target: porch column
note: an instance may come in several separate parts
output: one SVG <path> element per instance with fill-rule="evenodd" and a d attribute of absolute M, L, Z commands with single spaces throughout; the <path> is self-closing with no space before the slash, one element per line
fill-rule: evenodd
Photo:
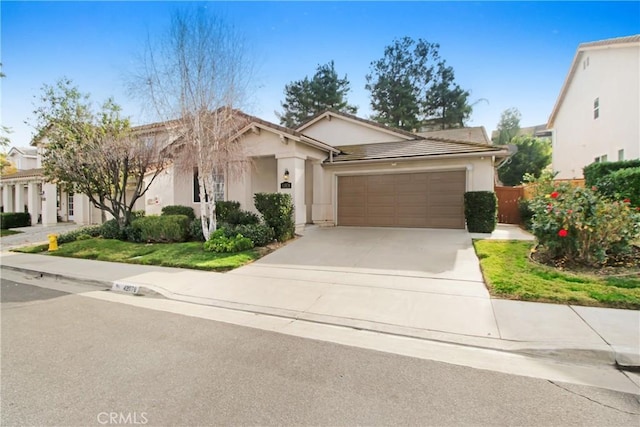
<path fill-rule="evenodd" d="M 11 184 L 3 184 L 3 206 L 4 212 L 13 212 L 13 187 L 15 187 Z"/>
<path fill-rule="evenodd" d="M 88 198 L 84 194 L 78 193 L 74 193 L 73 197 L 73 201 L 74 221 L 76 224 L 83 225 L 89 224 L 88 215 L 88 207 L 87 202 Z"/>
<path fill-rule="evenodd" d="M 325 184 L 325 170 L 323 169 L 321 161 L 313 161 L 313 193 L 312 216 L 312 220 L 314 224 L 327 225 L 330 221 L 330 217 L 328 210 L 330 210 L 331 206 L 328 195 L 325 193 L 329 190 Z"/>
<path fill-rule="evenodd" d="M 31 225 L 37 225 L 38 216 L 40 213 L 40 195 L 38 189 L 38 182 L 28 182 L 27 201 L 28 211 L 31 216 Z"/>
<path fill-rule="evenodd" d="M 24 184 L 18 182 L 15 186 L 15 196 L 14 212 L 20 212 L 20 213 L 24 212 Z"/>
<path fill-rule="evenodd" d="M 292 198 L 294 206 L 294 216 L 296 227 L 296 232 L 301 233 L 304 229 L 306 221 L 305 188 L 305 163 L 306 157 L 290 156 L 284 157 L 276 156 L 277 162 L 277 172 L 278 192 L 290 194 Z M 285 171 L 289 171 L 289 177 L 288 182 L 291 183 L 291 188 L 281 188 L 281 184 L 284 180 Z"/>
<path fill-rule="evenodd" d="M 44 183 L 42 187 L 44 194 L 42 201 L 42 224 L 46 226 L 49 225 L 57 225 L 57 208 L 56 204 L 57 196 L 57 185 L 50 183 Z"/>

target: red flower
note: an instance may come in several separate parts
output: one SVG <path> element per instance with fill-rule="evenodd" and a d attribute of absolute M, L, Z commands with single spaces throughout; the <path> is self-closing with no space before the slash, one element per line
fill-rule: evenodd
<path fill-rule="evenodd" d="M 565 229 L 560 229 L 558 232 L 558 236 L 562 237 L 566 237 L 568 235 L 568 231 Z"/>
<path fill-rule="evenodd" d="M 571 214 L 573 212 L 570 208 L 568 211 L 567 209 L 567 214 Z"/>
<path fill-rule="evenodd" d="M 597 191 L 597 187 L 596 186 L 592 186 L 591 189 L 593 191 Z"/>
<path fill-rule="evenodd" d="M 629 203 L 632 201 L 628 198 L 626 198 L 622 201 L 625 203 Z"/>
<path fill-rule="evenodd" d="M 555 191 L 551 193 L 550 196 L 550 197 L 554 199 L 558 197 L 559 195 L 560 194 L 556 191 Z"/>

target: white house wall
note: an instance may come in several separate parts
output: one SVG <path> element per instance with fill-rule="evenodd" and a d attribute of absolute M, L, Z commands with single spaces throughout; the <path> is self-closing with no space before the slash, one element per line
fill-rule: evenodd
<path fill-rule="evenodd" d="M 640 158 L 640 66 L 640 47 L 618 47 L 583 51 L 578 58 L 578 66 L 554 121 L 553 152 L 553 170 L 559 172 L 558 179 L 581 178 L 583 167 L 594 162 L 594 158 L 606 155 L 609 161 L 618 161 L 618 150 L 624 150 L 624 160 Z M 594 120 L 594 101 L 599 97 L 599 117 Z"/>
<path fill-rule="evenodd" d="M 324 118 L 302 130 L 303 133 L 308 136 L 335 146 L 351 145 L 371 143 L 402 141 L 407 139 L 381 129 L 377 129 L 366 125 L 362 123 L 356 123 L 343 118 L 331 116 L 331 120 Z"/>
<path fill-rule="evenodd" d="M 160 215 L 161 213 L 162 207 L 176 204 L 174 201 L 174 197 L 176 193 L 174 189 L 174 166 L 170 166 L 157 176 L 144 196 L 144 202 L 145 210 L 147 215 Z M 192 194 L 190 190 L 188 194 Z"/>

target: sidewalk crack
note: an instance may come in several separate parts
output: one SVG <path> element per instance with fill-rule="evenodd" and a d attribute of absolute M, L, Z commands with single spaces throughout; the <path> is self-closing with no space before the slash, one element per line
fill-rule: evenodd
<path fill-rule="evenodd" d="M 546 380 L 551 384 L 561 389 L 570 393 L 588 400 L 601 406 L 612 409 L 618 412 L 633 415 L 640 415 L 640 412 L 632 412 L 621 409 L 598 401 L 587 396 L 574 391 L 562 386 L 559 384 L 551 380 Z"/>

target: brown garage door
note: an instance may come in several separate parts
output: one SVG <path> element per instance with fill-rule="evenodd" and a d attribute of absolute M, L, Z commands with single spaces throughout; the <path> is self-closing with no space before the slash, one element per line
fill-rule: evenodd
<path fill-rule="evenodd" d="M 338 177 L 338 225 L 351 226 L 427 227 L 432 228 L 465 228 L 463 201 L 466 184 L 466 170 L 441 172 L 348 176 Z"/>

